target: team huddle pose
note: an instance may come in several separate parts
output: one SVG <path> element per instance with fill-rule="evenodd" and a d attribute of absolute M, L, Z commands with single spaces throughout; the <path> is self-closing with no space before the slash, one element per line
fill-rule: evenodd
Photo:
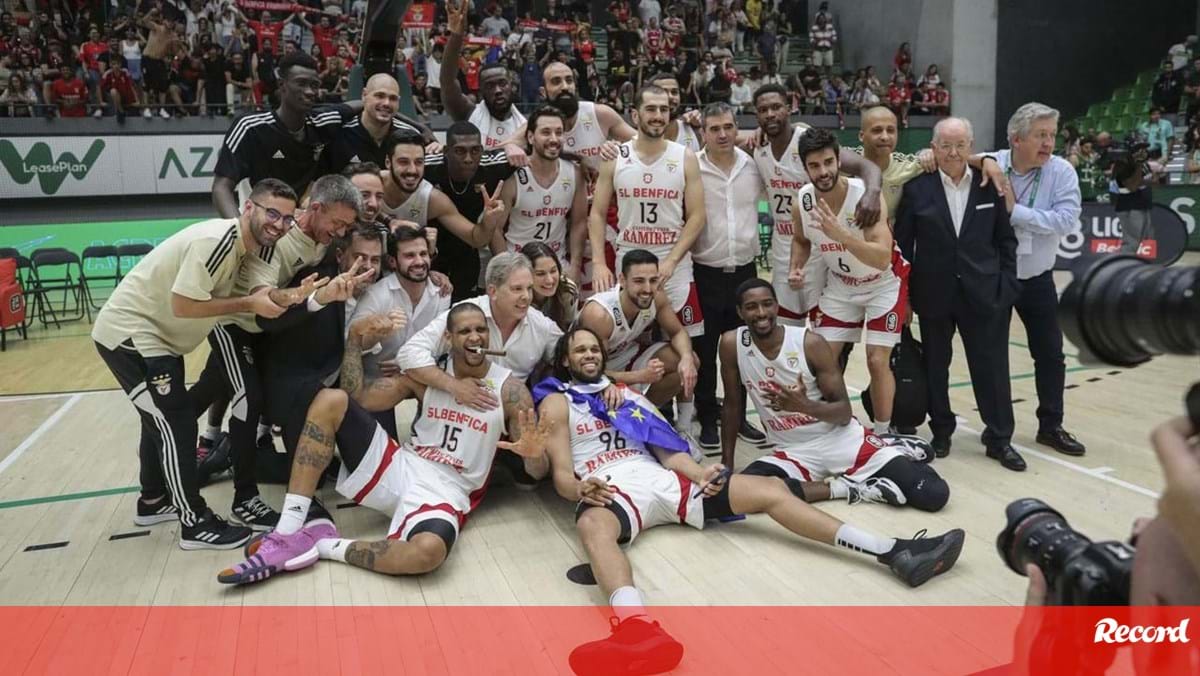
<path fill-rule="evenodd" d="M 259 177 L 235 213 L 189 227 L 154 250 L 120 285 L 96 321 L 97 346 L 142 417 L 140 524 L 181 519 L 184 548 L 244 548 L 244 559 L 218 573 L 220 583 L 251 584 L 328 559 L 390 575 L 417 575 L 440 567 L 483 497 L 494 462 L 507 467 L 520 488 L 546 481 L 575 508 L 578 537 L 616 619 L 610 637 L 578 647 L 570 658 L 576 673 L 619 673 L 637 662 L 645 674 L 674 668 L 684 649 L 653 620 L 622 548 L 647 528 L 676 522 L 702 530 L 706 521 L 762 512 L 801 538 L 873 556 L 908 586 L 918 586 L 953 567 L 965 540 L 962 529 L 915 539 L 890 538 L 837 520 L 809 503 L 836 498 L 939 511 L 949 500 L 949 487 L 930 465 L 932 449 L 919 439 L 891 434 L 886 424 L 894 389 L 887 363 L 904 319 L 903 261 L 892 244 L 880 168 L 872 155 L 843 151 L 830 133 L 787 123 L 786 93 L 769 84 L 754 95 L 763 145 L 735 156 L 761 176 L 759 193 L 771 203 L 776 271 L 771 282 L 754 277 L 731 286 L 740 327 L 716 332 L 723 396 L 719 463 L 707 463 L 693 435 L 695 390 L 702 365 L 692 341 L 706 335 L 691 253 L 707 223 L 700 159 L 708 128 L 730 127 L 728 107 L 680 116 L 677 81 L 658 77 L 636 94 L 632 127 L 606 106 L 577 100 L 571 68 L 553 61 L 543 69 L 545 103 L 525 118 L 511 106 L 511 75 L 497 68 L 481 72 L 482 100 L 474 104 L 458 91 L 452 67 L 441 72 L 454 122 L 441 149 L 408 122 L 391 123 L 390 83 L 374 80 L 372 106 L 344 109 L 325 126 L 345 128 L 360 110 L 374 135 L 350 164 L 299 186 Z M 203 502 L 196 480 L 196 419 L 213 399 L 183 389 L 182 358 L 207 337 L 214 348 L 211 378 L 225 383 L 238 439 L 234 517 L 247 528 L 228 525 Z M 258 497 L 253 470 L 255 425 L 263 415 L 282 427 L 291 462 L 286 495 L 278 513 Z M 337 493 L 391 517 L 386 537 L 345 539 L 313 495 L 337 455 Z M 878 423 L 868 430 L 853 417 L 839 359 L 844 345 L 864 338 Z M 734 455 L 748 400 L 763 425 L 768 452 L 743 464 Z M 311 69 L 301 62 L 281 64 L 283 101 L 294 108 Z M 419 403 L 410 441 L 399 442 L 393 408 L 407 398 Z M 453 2 L 447 64 L 461 41 L 461 9 Z M 431 272 L 460 248 L 475 260 L 466 264 Z M 313 127 L 323 113 L 283 111 Z M 233 175 L 223 178 L 222 204 L 232 199 Z M 492 253 L 480 277 L 479 248 Z M 257 127 L 235 121 L 234 136 Z"/>

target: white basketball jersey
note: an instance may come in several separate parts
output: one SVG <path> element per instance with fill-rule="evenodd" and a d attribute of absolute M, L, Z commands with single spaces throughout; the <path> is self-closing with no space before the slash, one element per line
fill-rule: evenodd
<path fill-rule="evenodd" d="M 791 138 L 781 158 L 777 160 L 769 144 L 755 150 L 753 156 L 768 193 L 768 206 L 774 225 L 771 249 L 772 265 L 786 271 L 790 263 L 790 252 L 793 234 L 792 217 L 792 205 L 798 190 L 810 181 L 798 151 L 799 138 L 808 130 L 807 126 L 799 125 L 793 131 Z"/>
<path fill-rule="evenodd" d="M 597 117 L 594 102 L 580 101 L 574 125 L 564 132 L 563 149 L 581 157 L 585 165 L 598 172 L 601 162 L 599 155 L 602 147 L 607 141 L 607 137 L 601 127 Z"/>
<path fill-rule="evenodd" d="M 821 393 L 814 376 L 808 367 L 804 346 L 807 328 L 783 325 L 784 339 L 776 359 L 768 359 L 754 343 L 749 329 L 745 326 L 737 329 L 737 353 L 738 369 L 747 392 L 758 412 L 768 439 L 772 445 L 782 447 L 806 445 L 834 431 L 836 426 L 801 413 L 773 410 L 764 394 L 765 383 L 771 382 L 782 387 L 795 384 L 799 378 L 803 383 L 810 400 L 820 401 Z"/>
<path fill-rule="evenodd" d="M 684 223 L 684 191 L 685 187 L 684 164 L 686 149 L 680 144 L 668 141 L 664 152 L 650 164 L 644 163 L 635 150 L 635 140 L 621 144 L 614 171 L 613 182 L 618 208 L 618 218 L 616 246 L 619 258 L 625 250 L 644 249 L 658 256 L 660 261 L 666 258 L 680 236 Z M 684 258 L 690 263 L 690 254 Z"/>
<path fill-rule="evenodd" d="M 533 241 L 539 241 L 548 245 L 561 259 L 566 251 L 567 227 L 567 216 L 572 208 L 576 187 L 576 172 L 573 164 L 560 158 L 558 162 L 558 172 L 548 189 L 539 184 L 530 167 L 518 168 L 514 175 L 516 183 L 516 196 L 505 237 L 511 251 L 517 251 L 524 245 Z"/>
<path fill-rule="evenodd" d="M 661 466 L 651 452 L 639 442 L 628 438 L 616 430 L 611 424 L 596 417 L 586 403 L 576 403 L 568 397 L 569 423 L 572 457 L 576 475 L 582 480 L 594 474 L 602 476 L 615 465 L 631 462 L 648 462 L 657 467 Z M 653 415 L 657 415 L 657 408 L 641 395 L 624 387 L 625 398 L 634 400 Z"/>
<path fill-rule="evenodd" d="M 600 304 L 609 314 L 613 321 L 613 331 L 605 345 L 610 357 L 621 353 L 626 346 L 636 343 L 644 336 L 649 337 L 649 332 L 656 319 L 657 309 L 654 303 L 648 310 L 639 310 L 632 323 L 627 320 L 621 305 L 620 297 L 621 291 L 620 287 L 613 287 L 607 291 L 593 295 L 586 300 L 585 305 L 592 303 Z"/>
<path fill-rule="evenodd" d="M 484 412 L 457 403 L 453 394 L 429 386 L 422 399 L 409 447 L 414 454 L 442 468 L 444 476 L 468 492 L 476 490 L 483 486 L 491 469 L 497 443 L 505 431 L 505 416 L 503 405 Z M 483 380 L 499 399 L 502 385 L 511 374 L 510 370 L 492 363 L 487 374 Z M 453 365 L 447 365 L 447 373 L 453 375 Z"/>
<path fill-rule="evenodd" d="M 675 141 L 680 144 L 696 153 L 703 149 L 699 138 L 693 128 L 683 120 L 677 120 L 678 128 Z"/>
<path fill-rule="evenodd" d="M 424 227 L 428 224 L 429 202 L 434 186 L 423 178 L 418 188 L 400 206 L 392 207 L 385 202 L 381 203 L 380 208 L 381 212 L 393 217 L 414 222 L 420 227 Z"/>
<path fill-rule="evenodd" d="M 801 203 L 800 213 L 805 235 L 812 244 L 811 256 L 823 256 L 828 272 L 827 285 L 839 284 L 856 289 L 862 289 L 880 283 L 885 283 L 894 277 L 891 267 L 883 270 L 866 265 L 846 249 L 844 245 L 835 242 L 812 225 L 820 220 L 816 208 L 818 197 L 814 184 L 809 184 L 800 189 L 799 196 Z M 845 198 L 837 217 L 841 225 L 850 230 L 852 236 L 863 239 L 862 231 L 854 219 L 855 210 L 865 191 L 864 183 L 858 178 L 847 178 L 848 186 Z"/>
<path fill-rule="evenodd" d="M 485 150 L 499 147 L 504 141 L 515 133 L 520 127 L 526 123 L 526 117 L 519 112 L 515 106 L 510 106 L 509 118 L 502 120 L 494 118 L 483 101 L 479 101 L 467 120 L 480 130 L 483 145 Z"/>

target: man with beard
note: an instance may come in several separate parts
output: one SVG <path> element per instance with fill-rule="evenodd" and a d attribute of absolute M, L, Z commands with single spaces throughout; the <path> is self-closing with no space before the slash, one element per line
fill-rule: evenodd
<path fill-rule="evenodd" d="M 625 251 L 643 248 L 658 256 L 661 285 L 689 335 L 696 336 L 703 334 L 703 320 L 694 284 L 690 250 L 705 225 L 703 186 L 695 154 L 679 144 L 666 140 L 663 133 L 669 118 L 669 99 L 665 91 L 655 85 L 647 85 L 635 96 L 637 139 L 621 144 L 618 159 L 602 164 L 589 220 L 589 234 L 593 250 L 603 246 L 608 206 L 615 191 L 618 211 L 617 267 Z M 613 287 L 613 274 L 603 262 L 595 261 L 592 281 L 598 293 Z"/>
<path fill-rule="evenodd" d="M 465 219 L 478 223 L 485 210 L 485 194 L 499 194 L 501 185 L 516 171 L 502 150 L 484 151 L 479 129 L 471 122 L 459 121 L 452 124 L 446 132 L 446 146 L 442 154 L 430 154 L 425 157 L 424 175 L 428 181 L 454 200 L 454 204 Z M 492 242 L 491 235 L 480 243 L 447 235 L 456 233 L 439 232 L 439 248 L 434 267 L 449 276 L 455 288 L 455 300 L 473 295 L 480 284 L 481 247 Z M 438 222 L 439 231 L 445 230 L 445 223 Z"/>
<path fill-rule="evenodd" d="M 744 390 L 756 408 L 774 452 L 753 461 L 742 473 L 780 478 L 793 494 L 808 502 L 836 499 L 910 506 L 923 511 L 938 511 L 949 501 L 949 486 L 928 463 L 932 458 L 932 449 L 926 444 L 910 443 L 908 437 L 883 438 L 868 431 L 853 417 L 850 402 L 836 359 L 825 340 L 809 328 L 779 325 L 773 286 L 755 277 L 737 288 L 738 312 L 747 325 L 725 333 L 720 340 L 721 372 L 725 393 L 723 408 L 722 461 L 731 466 L 734 461 L 737 422 L 745 415 Z"/>
<path fill-rule="evenodd" d="M 681 421 L 685 418 L 683 411 L 692 406 L 693 390 L 697 380 L 697 360 L 692 348 L 692 341 L 672 309 L 668 297 L 659 282 L 659 261 L 655 255 L 645 250 L 635 249 L 624 254 L 618 286 L 590 297 L 581 310 L 577 325 L 588 329 L 602 340 L 612 359 L 605 374 L 614 381 L 632 386 L 657 406 L 662 406 L 678 396 Z M 654 339 L 656 327 L 658 334 L 669 342 Z M 686 437 L 689 428 L 681 426 L 680 430 Z"/>
<path fill-rule="evenodd" d="M 348 165 L 361 162 L 373 162 L 382 167 L 385 161 L 383 143 L 390 132 L 397 130 L 415 131 L 421 134 L 427 145 L 432 145 L 434 137 L 428 127 L 398 113 L 399 101 L 399 84 L 390 74 L 377 73 L 368 80 L 362 92 L 362 111 L 360 115 L 346 121 L 331 141 L 324 147 L 321 163 L 323 173 L 339 173 Z"/>
<path fill-rule="evenodd" d="M 261 331 L 252 314 L 243 313 L 224 318 L 212 329 L 208 339 L 211 350 L 203 372 L 189 393 L 199 405 L 213 404 L 208 414 L 208 427 L 198 440 L 197 451 L 201 483 L 228 464 L 228 458 L 215 450 L 226 446 L 215 444 L 227 402 L 230 410 L 229 448 L 233 454 L 234 490 L 232 516 L 238 523 L 260 530 L 270 530 L 279 515 L 259 497 L 255 469 L 258 452 L 274 453 L 274 444 L 269 427 L 259 419 L 264 409 L 264 396 L 255 357 Z M 329 175 L 314 182 L 298 218 L 275 244 L 247 257 L 234 287 L 235 293 L 248 294 L 259 288 L 280 286 L 287 283 L 302 268 L 314 265 L 324 258 L 327 246 L 356 223 L 361 213 L 361 197 L 352 183 L 340 175 Z"/>
<path fill-rule="evenodd" d="M 257 582 L 279 573 L 310 567 L 321 557 L 389 575 L 416 575 L 434 571 L 445 561 L 469 512 L 479 503 L 498 447 L 519 454 L 528 472 L 541 477 L 548 471 L 544 451 L 547 428 L 537 423 L 529 390 L 507 369 L 492 362 L 483 353 L 489 346 L 489 326 L 481 308 L 466 302 L 451 310 L 443 331 L 451 350 L 445 374 L 449 380 L 482 382 L 503 400 L 503 406 L 483 411 L 461 409 L 448 391 L 422 385 L 405 376 L 376 379 L 364 376 L 361 358 L 362 347 L 395 330 L 394 318 L 375 316 L 353 322 L 347 336 L 338 389 L 321 389 L 309 407 L 290 475 L 284 513 L 276 529 L 248 548 L 248 559 L 219 573 L 218 580 L 229 585 Z M 391 517 L 387 538 L 371 541 L 340 539 L 332 522 L 323 519 L 305 524 L 318 483 L 333 459 L 335 442 L 342 462 L 336 489 L 345 497 Z M 422 414 L 414 424 L 413 440 L 403 446 L 387 435 L 367 411 L 387 410 L 407 398 L 419 399 Z M 500 440 L 506 430 L 513 442 Z"/>
<path fill-rule="evenodd" d="M 533 241 L 543 242 L 560 257 L 569 250 L 570 267 L 567 274 L 574 282 L 579 280 L 584 243 L 587 235 L 587 194 L 582 168 L 560 157 L 563 139 L 564 116 L 556 107 L 543 105 L 533 112 L 528 122 L 528 140 L 533 150 L 529 166 L 517 169 L 514 175 L 505 181 L 501 195 L 510 212 L 509 222 L 505 232 L 497 231 L 492 244 L 492 251 L 518 251 L 526 244 Z"/>
<path fill-rule="evenodd" d="M 363 101 L 315 107 L 319 85 L 318 66 L 311 56 L 297 52 L 283 56 L 279 63 L 279 109 L 262 112 L 249 112 L 235 119 L 224 139 L 215 169 L 212 189 L 214 207 L 226 218 L 236 214 L 238 201 L 235 191 L 243 193 L 265 177 L 277 178 L 291 185 L 298 195 L 303 195 L 312 181 L 321 174 L 320 155 L 325 146 L 335 142 L 343 130 L 343 125 L 358 118 L 363 109 Z"/>
<path fill-rule="evenodd" d="M 314 266 L 301 269 L 296 275 L 298 281 L 314 273 L 330 278 L 330 283 L 316 291 L 308 302 L 296 305 L 275 319 L 259 318 L 258 323 L 264 332 L 258 353 L 262 356 L 261 372 L 268 418 L 282 427 L 282 437 L 287 454 L 294 454 L 305 420 L 305 414 L 319 390 L 333 386 L 337 381 L 346 334 L 356 301 L 360 301 L 381 273 L 384 249 L 381 234 L 375 227 L 357 225 L 344 236 L 334 241 L 325 257 Z M 282 467 L 285 481 L 289 465 Z"/>
<path fill-rule="evenodd" d="M 900 539 L 880 536 L 840 521 L 797 498 L 781 482 L 766 477 L 741 474 L 730 476 L 724 464 L 700 465 L 688 456 L 685 444 L 657 414 L 649 400 L 627 389 L 621 391 L 624 401 L 613 412 L 595 398 L 594 392 L 607 384 L 604 343 L 588 329 L 576 328 L 559 340 L 554 355 L 555 375 L 534 388 L 542 424 L 550 428 L 546 444 L 555 489 L 563 499 L 576 503 L 576 528 L 597 582 L 615 617 L 611 637 L 579 646 L 570 654 L 569 662 L 576 674 L 658 673 L 673 669 L 682 658 L 683 647 L 649 616 L 642 593 L 635 585 L 630 561 L 622 549 L 646 529 L 665 524 L 685 524 L 701 530 L 707 520 L 762 513 L 802 538 L 871 555 L 912 588 L 953 567 L 966 537 L 960 528 L 932 538 Z"/>
<path fill-rule="evenodd" d="M 484 148 L 489 150 L 500 146 L 518 128 L 525 124 L 526 120 L 513 103 L 513 83 L 511 74 L 503 62 L 497 62 L 483 67 L 479 73 L 479 92 L 481 100 L 475 103 L 463 93 L 458 80 L 460 55 L 467 22 L 467 0 L 449 0 L 446 4 L 449 32 L 438 80 L 442 105 L 454 121 L 468 120 L 480 130 Z"/>
<path fill-rule="evenodd" d="M 449 296 L 442 294 L 430 278 L 431 259 L 428 244 L 419 231 L 402 226 L 388 237 L 388 254 L 394 274 L 387 276 L 371 287 L 354 310 L 354 319 L 371 315 L 388 315 L 394 311 L 402 312 L 407 320 L 402 328 L 384 337 L 375 345 L 363 345 L 368 351 L 363 357 L 363 366 L 369 377 L 377 377 L 400 374 L 394 360 L 400 347 L 442 313 L 448 310 L 451 302 Z M 397 438 L 394 411 L 386 410 L 376 416 L 392 437 Z"/>
<path fill-rule="evenodd" d="M 845 343 L 856 343 L 863 339 L 864 326 L 871 399 L 874 405 L 876 434 L 888 433 L 895 391 L 895 379 L 890 366 L 891 349 L 898 343 L 907 306 L 906 273 L 897 273 L 908 265 L 902 256 L 894 256 L 895 248 L 880 197 L 876 197 L 880 214 L 875 221 L 856 221 L 854 214 L 866 191 L 861 179 L 840 177 L 838 142 L 831 131 L 814 128 L 800 139 L 798 149 L 811 182 L 800 189 L 793 222 L 798 224 L 794 231 L 789 278 L 793 288 L 802 289 L 812 281 L 822 287 L 815 331 L 829 342 L 835 355 L 840 355 Z M 805 267 L 812 256 L 823 258 L 824 280 L 809 280 Z"/>
<path fill-rule="evenodd" d="M 363 222 L 376 224 L 390 232 L 394 232 L 399 228 L 406 226 L 420 231 L 421 227 L 416 222 L 392 216 L 382 212 L 381 208 L 385 203 L 383 173 L 379 166 L 372 162 L 348 164 L 342 171 L 342 175 L 349 179 L 359 190 L 363 200 Z M 449 296 L 453 291 L 448 277 L 441 273 L 434 272 L 430 275 L 433 282 L 443 295 Z M 436 228 L 424 227 L 424 234 L 428 242 L 428 247 L 431 256 L 436 252 L 437 232 Z"/>
<path fill-rule="evenodd" d="M 197 348 L 221 316 L 246 312 L 273 318 L 315 290 L 315 276 L 296 289 L 260 288 L 249 294 L 237 295 L 232 291 L 245 257 L 272 246 L 286 231 L 296 204 L 296 194 L 284 183 L 274 180 L 259 182 L 237 219 L 212 219 L 189 226 L 161 243 L 123 278 L 97 316 L 91 335 L 100 355 L 137 410 L 141 419 L 140 470 L 141 494 L 138 498 L 134 522 L 141 526 L 179 519 L 181 549 L 227 549 L 239 546 L 250 538 L 250 529 L 229 525 L 209 509 L 199 491 L 194 450 L 197 413 L 185 387 L 184 356 Z"/>
<path fill-rule="evenodd" d="M 797 191 L 809 181 L 797 148 L 799 140 L 810 128 L 801 123 L 794 126 L 789 124 L 788 91 L 780 85 L 768 84 L 757 89 L 753 99 L 759 125 L 767 143 L 754 150 L 753 155 L 767 190 L 769 207 L 774 224 L 771 249 L 772 267 L 772 280 L 779 302 L 779 314 L 784 323 L 800 325 L 817 306 L 824 274 L 819 257 L 812 257 L 805 273 L 808 283 L 802 291 L 790 288 L 788 278 L 793 232 L 793 202 Z M 878 200 L 881 184 L 879 168 L 849 150 L 842 152 L 839 159 L 843 170 L 862 179 L 867 189 L 856 216 L 858 222 L 874 222 L 878 216 Z"/>
<path fill-rule="evenodd" d="M 409 221 L 426 230 L 436 228 L 432 240 L 438 247 L 438 259 L 453 288 L 455 301 L 474 291 L 477 284 L 479 264 L 478 249 L 491 241 L 495 229 L 501 227 L 507 215 L 507 210 L 484 212 L 482 201 L 475 212 L 459 212 L 459 206 L 468 209 L 474 208 L 463 193 L 456 193 L 458 208 L 447 194 L 425 178 L 427 157 L 420 137 L 410 132 L 398 131 L 391 134 L 385 142 L 386 160 L 385 170 L 382 174 L 384 195 L 380 208 L 382 214 Z M 447 132 L 448 148 L 459 149 L 461 143 L 471 143 L 471 139 L 462 140 L 452 134 Z M 477 134 L 473 139 L 475 149 L 479 146 Z M 440 236 L 440 231 L 446 231 L 448 236 Z M 499 193 L 497 180 L 494 192 Z M 481 192 L 488 192 L 486 184 Z M 477 168 L 479 155 L 475 155 Z M 480 200 L 478 193 L 471 194 Z"/>
<path fill-rule="evenodd" d="M 670 101 L 670 121 L 664 131 L 664 137 L 674 141 L 697 153 L 703 148 L 703 138 L 698 135 L 693 127 L 693 121 L 698 122 L 695 115 L 687 116 L 683 115 L 680 87 L 678 83 L 678 77 L 672 72 L 660 72 L 648 78 L 647 83 L 658 85 L 667 93 Z"/>

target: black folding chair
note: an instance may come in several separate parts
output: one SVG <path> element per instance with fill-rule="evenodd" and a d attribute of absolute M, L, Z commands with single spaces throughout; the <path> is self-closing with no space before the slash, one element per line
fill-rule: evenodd
<path fill-rule="evenodd" d="M 147 243 L 121 245 L 117 247 L 118 265 L 121 277 L 135 266 L 139 260 L 153 250 L 153 246 Z"/>
<path fill-rule="evenodd" d="M 80 258 L 74 253 L 64 248 L 37 249 L 31 254 L 32 267 L 31 292 L 34 297 L 34 315 L 40 318 L 44 326 L 48 326 L 47 314 L 57 327 L 61 329 L 61 321 L 71 321 L 86 318 L 90 321 L 90 308 L 85 297 L 85 290 L 80 281 L 82 270 Z M 66 316 L 69 295 L 74 303 L 70 316 L 59 317 L 59 312 L 55 310 L 49 294 L 55 292 L 62 292 L 61 311 Z"/>
<path fill-rule="evenodd" d="M 116 246 L 108 245 L 86 247 L 82 253 L 80 280 L 88 303 L 92 309 L 99 310 L 101 306 L 96 303 L 92 285 L 98 282 L 111 282 L 114 290 L 121 277 L 120 257 Z M 93 272 L 89 275 L 89 266 Z"/>

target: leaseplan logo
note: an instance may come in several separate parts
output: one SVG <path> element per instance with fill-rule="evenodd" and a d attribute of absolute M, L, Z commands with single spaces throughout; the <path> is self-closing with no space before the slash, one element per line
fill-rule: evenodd
<path fill-rule="evenodd" d="M 49 144 L 42 142 L 35 142 L 23 158 L 10 140 L 0 140 L 0 162 L 14 181 L 21 185 L 27 184 L 36 177 L 41 191 L 46 195 L 56 194 L 69 174 L 77 180 L 84 180 L 105 148 L 105 142 L 101 139 L 95 139 L 82 159 L 78 159 L 72 152 L 64 152 L 54 159 Z"/>

